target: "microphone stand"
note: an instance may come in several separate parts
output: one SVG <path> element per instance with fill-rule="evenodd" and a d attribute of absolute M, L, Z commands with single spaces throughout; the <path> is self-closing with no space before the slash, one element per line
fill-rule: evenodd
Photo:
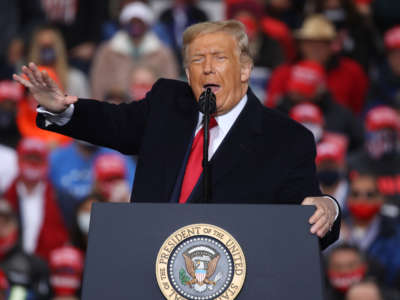
<path fill-rule="evenodd" d="M 203 157 L 202 165 L 203 167 L 203 201 L 205 203 L 210 203 L 210 194 L 209 163 L 208 158 L 209 136 L 209 123 L 211 114 L 215 113 L 216 109 L 216 99 L 210 88 L 206 88 L 208 89 L 200 95 L 199 104 L 200 110 L 204 115 L 203 121 L 204 131 Z"/>

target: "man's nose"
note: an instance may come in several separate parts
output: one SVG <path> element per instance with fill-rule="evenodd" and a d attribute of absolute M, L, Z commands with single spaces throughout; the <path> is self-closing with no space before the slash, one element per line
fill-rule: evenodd
<path fill-rule="evenodd" d="M 214 65 L 211 57 L 207 57 L 204 62 L 203 71 L 205 74 L 209 74 L 214 72 Z"/>

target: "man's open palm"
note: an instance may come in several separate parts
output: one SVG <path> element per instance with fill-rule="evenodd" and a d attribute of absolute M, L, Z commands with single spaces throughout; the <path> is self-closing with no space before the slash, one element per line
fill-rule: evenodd
<path fill-rule="evenodd" d="M 38 103 L 46 109 L 51 112 L 58 113 L 63 112 L 70 104 L 74 103 L 79 99 L 75 96 L 69 96 L 64 94 L 63 92 L 46 71 L 40 71 L 34 63 L 30 63 L 28 67 L 23 65 L 22 70 L 23 74 L 25 74 L 27 78 L 24 78 L 24 76 L 14 74 L 13 77 L 16 81 L 28 88 L 31 93 Z"/>

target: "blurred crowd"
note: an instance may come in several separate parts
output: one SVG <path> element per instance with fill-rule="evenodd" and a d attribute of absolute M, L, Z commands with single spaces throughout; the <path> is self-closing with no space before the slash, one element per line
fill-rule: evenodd
<path fill-rule="evenodd" d="M 323 253 L 327 300 L 400 300 L 400 19 L 400 1 L 389 0 L 148 0 L 2 0 L 0 7 L 0 143 L 0 299 L 42 299 L 79 300 L 89 227 L 91 206 L 95 202 L 129 202 L 137 157 L 128 157 L 111 150 L 38 129 L 35 124 L 37 102 L 21 86 L 12 81 L 12 74 L 32 60 L 69 94 L 118 104 L 142 99 L 159 77 L 185 80 L 181 51 L 183 31 L 190 25 L 216 17 L 211 7 L 220 6 L 220 19 L 236 19 L 244 24 L 249 38 L 254 64 L 250 86 L 265 106 L 278 110 L 301 123 L 313 133 L 317 147 L 316 166 L 322 192 L 336 197 L 343 213 L 340 239 Z"/>

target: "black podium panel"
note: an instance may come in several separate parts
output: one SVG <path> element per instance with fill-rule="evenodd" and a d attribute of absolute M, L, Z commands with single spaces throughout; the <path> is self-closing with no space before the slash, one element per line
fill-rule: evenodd
<path fill-rule="evenodd" d="M 237 299 L 249 299 L 286 300 L 302 299 L 323 300 L 323 286 L 320 262 L 320 253 L 317 237 L 309 233 L 308 219 L 316 208 L 309 206 L 281 205 L 210 205 L 196 204 L 190 205 L 168 204 L 126 204 L 96 203 L 93 207 L 85 269 L 82 297 L 83 300 L 108 300 L 113 299 L 122 300 L 143 299 L 148 300 L 165 299 L 158 288 L 155 272 L 156 257 L 164 241 L 176 230 L 187 225 L 198 223 L 205 223 L 215 225 L 228 231 L 240 244 L 246 257 L 247 271 L 245 283 Z"/>

